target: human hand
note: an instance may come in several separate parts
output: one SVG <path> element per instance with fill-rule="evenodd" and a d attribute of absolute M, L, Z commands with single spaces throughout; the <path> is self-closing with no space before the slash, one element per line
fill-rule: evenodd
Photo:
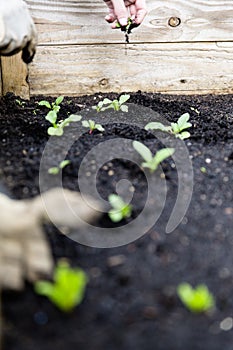
<path fill-rule="evenodd" d="M 0 192 L 0 291 L 3 288 L 19 290 L 23 288 L 25 279 L 31 282 L 35 281 L 41 275 L 51 275 L 53 267 L 53 260 L 50 248 L 42 229 L 42 224 L 46 222 L 51 222 L 58 227 L 64 227 L 68 230 L 77 230 L 92 222 L 100 216 L 102 209 L 99 203 L 88 196 L 81 195 L 77 192 L 61 188 L 53 188 L 31 199 L 19 200 L 12 199 Z"/>
<path fill-rule="evenodd" d="M 127 26 L 129 16 L 132 20 L 134 25 L 136 26 L 141 24 L 147 13 L 146 4 L 146 0 L 104 0 L 109 9 L 109 13 L 105 18 L 106 21 L 112 24 L 111 27 L 114 28 L 112 29 L 117 28 L 117 22 L 118 24 L 119 22 L 122 27 Z"/>
<path fill-rule="evenodd" d="M 22 58 L 25 63 L 30 63 L 34 56 L 36 49 L 37 38 L 36 29 L 32 19 L 29 13 L 26 3 L 22 0 L 0 0 L 0 55 L 4 55 L 9 56 L 17 53 L 22 50 Z"/>

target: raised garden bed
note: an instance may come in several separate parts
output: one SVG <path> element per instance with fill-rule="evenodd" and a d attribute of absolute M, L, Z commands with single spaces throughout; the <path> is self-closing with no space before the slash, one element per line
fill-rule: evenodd
<path fill-rule="evenodd" d="M 27 284 L 24 293 L 4 291 L 2 299 L 4 323 L 4 350 L 50 350 L 54 348 L 58 350 L 72 349 L 145 350 L 218 349 L 232 350 L 233 274 L 233 240 L 232 236 L 233 214 L 233 95 L 213 96 L 172 96 L 137 92 L 132 94 L 129 102 L 141 106 L 148 107 L 169 121 L 176 121 L 181 114 L 189 112 L 192 125 L 190 138 L 184 141 L 193 164 L 194 184 L 191 203 L 180 225 L 170 234 L 165 233 L 166 224 L 177 196 L 177 173 L 172 159 L 165 160 L 163 167 L 167 189 L 167 200 L 160 218 L 148 234 L 123 247 L 104 249 L 86 247 L 62 235 L 51 224 L 45 227 L 56 260 L 62 257 L 68 258 L 72 265 L 82 267 L 90 277 L 84 301 L 72 313 L 67 315 L 58 310 L 45 298 L 35 294 L 31 285 Z M 36 105 L 44 96 L 33 97 L 29 102 L 18 103 L 13 95 L 0 99 L 0 138 L 1 145 L 0 160 L 1 178 L 10 194 L 19 199 L 32 197 L 39 193 L 39 170 L 42 154 L 48 139 L 47 130 L 49 123 L 44 119 L 45 110 Z M 112 118 L 110 113 L 109 122 L 104 125 L 105 133 L 94 132 L 91 136 L 87 132 L 69 152 L 70 163 L 63 171 L 63 186 L 77 191 L 77 170 L 84 155 L 96 145 L 104 140 L 122 137 L 141 141 L 152 149 L 159 143 L 152 134 L 126 124 L 122 125 Z M 104 199 L 114 191 L 117 181 L 127 177 L 135 189 L 133 218 L 140 213 L 146 200 L 145 196 L 147 185 L 143 171 L 133 163 L 119 159 L 106 164 L 98 173 L 97 188 Z M 194 286 L 200 283 L 206 284 L 215 297 L 216 307 L 212 313 L 197 315 L 188 311 L 178 298 L 176 288 L 182 282 L 189 282 Z M 67 112 L 76 113 L 95 105 L 106 96 L 101 94 L 76 98 L 65 98 L 61 110 L 61 118 L 67 117 Z M 99 222 L 100 227 L 113 227 L 106 214 Z M 117 96 L 113 94 L 107 94 L 110 99 Z"/>

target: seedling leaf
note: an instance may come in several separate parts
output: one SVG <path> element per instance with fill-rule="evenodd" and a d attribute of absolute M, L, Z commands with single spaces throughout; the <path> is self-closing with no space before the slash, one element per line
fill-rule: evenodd
<path fill-rule="evenodd" d="M 89 121 L 85 120 L 83 121 L 82 122 L 82 126 L 85 127 L 89 128 Z"/>
<path fill-rule="evenodd" d="M 95 129 L 96 129 L 101 132 L 105 131 L 105 130 L 102 126 L 101 124 L 97 124 L 95 125 Z"/>
<path fill-rule="evenodd" d="M 59 167 L 61 169 L 62 169 L 71 163 L 70 160 L 64 160 L 60 162 Z"/>
<path fill-rule="evenodd" d="M 112 221 L 116 223 L 116 222 L 120 222 L 122 219 L 130 217 L 132 213 L 132 206 L 129 204 L 125 203 L 123 199 L 119 196 L 115 194 L 111 194 L 108 198 L 110 205 L 111 203 L 112 208 L 108 213 L 109 216 Z"/>
<path fill-rule="evenodd" d="M 178 295 L 185 306 L 192 312 L 199 313 L 207 311 L 213 308 L 215 304 L 214 298 L 213 296 L 209 291 L 206 285 L 202 284 L 198 285 L 196 288 L 192 288 L 191 284 L 186 283 L 182 283 L 178 286 L 177 291 Z"/>
<path fill-rule="evenodd" d="M 48 101 L 44 100 L 39 102 L 38 101 L 38 105 L 48 107 L 46 108 L 51 109 L 52 108 L 50 103 Z"/>
<path fill-rule="evenodd" d="M 121 221 L 123 218 L 121 211 L 119 210 L 112 209 L 112 211 L 111 209 L 108 213 L 109 217 L 110 218 L 112 222 L 116 223 Z"/>
<path fill-rule="evenodd" d="M 81 120 L 82 118 L 82 116 L 74 114 L 71 114 L 67 119 L 66 117 L 66 121 L 71 122 L 77 122 Z"/>
<path fill-rule="evenodd" d="M 125 203 L 121 197 L 115 194 L 110 194 L 108 198 L 109 202 L 113 208 L 119 210 L 126 205 L 125 204 Z"/>
<path fill-rule="evenodd" d="M 182 140 L 186 139 L 190 137 L 190 133 L 186 131 L 184 131 L 178 134 L 176 134 L 176 137 L 181 139 Z"/>
<path fill-rule="evenodd" d="M 35 291 L 39 294 L 46 296 L 60 309 L 65 312 L 69 312 L 73 310 L 75 306 L 81 303 L 83 299 L 86 286 L 88 280 L 86 275 L 84 271 L 80 269 L 74 268 L 76 269 L 71 268 L 67 263 L 60 262 L 57 266 L 54 272 L 54 283 L 47 281 L 40 281 L 35 283 Z"/>
<path fill-rule="evenodd" d="M 158 166 L 163 160 L 164 160 L 173 154 L 174 154 L 174 148 L 166 148 L 159 150 L 154 157 L 154 160 Z"/>
<path fill-rule="evenodd" d="M 60 96 L 56 98 L 55 103 L 57 106 L 61 104 L 64 98 L 64 96 Z"/>
<path fill-rule="evenodd" d="M 182 115 L 181 116 L 178 120 L 177 123 L 180 131 L 181 131 L 192 126 L 192 124 L 188 122 L 188 121 L 190 117 L 189 113 L 186 113 Z"/>
<path fill-rule="evenodd" d="M 148 162 L 152 161 L 153 157 L 151 152 L 150 149 L 140 142 L 137 141 L 133 141 L 133 146 L 135 150 L 139 153 L 146 162 Z"/>
<path fill-rule="evenodd" d="M 51 136 L 62 136 L 63 134 L 63 128 L 55 127 L 49 127 L 47 132 L 49 132 L 47 133 Z"/>
<path fill-rule="evenodd" d="M 148 123 L 145 127 L 145 130 L 160 130 L 166 132 L 172 131 L 171 130 L 171 126 L 166 126 L 159 122 L 150 122 L 152 123 Z"/>
<path fill-rule="evenodd" d="M 48 173 L 52 175 L 57 175 L 58 174 L 60 170 L 59 167 L 52 167 L 48 169 Z"/>
<path fill-rule="evenodd" d="M 57 113 L 53 110 L 52 110 L 46 115 L 45 119 L 49 121 L 51 124 L 55 124 L 57 119 Z"/>
<path fill-rule="evenodd" d="M 126 105 L 121 105 L 120 108 L 121 111 L 124 112 L 128 112 L 128 106 Z"/>
<path fill-rule="evenodd" d="M 120 106 L 121 105 L 125 103 L 130 99 L 130 95 L 126 94 L 125 95 L 121 95 L 119 99 Z"/>

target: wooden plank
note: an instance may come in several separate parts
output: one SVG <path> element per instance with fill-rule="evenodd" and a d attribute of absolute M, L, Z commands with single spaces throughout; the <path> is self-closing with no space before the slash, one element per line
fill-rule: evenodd
<path fill-rule="evenodd" d="M 1 57 L 2 84 L 2 92 L 4 96 L 8 92 L 12 92 L 16 95 L 26 99 L 30 98 L 29 97 L 29 86 L 27 80 L 28 74 L 28 70 L 27 65 L 23 63 L 21 57 L 21 53 L 11 57 Z"/>
<path fill-rule="evenodd" d="M 135 43 L 169 42 L 220 41 L 232 41 L 233 25 L 233 1 L 231 0 L 166 0 L 147 0 L 149 12 L 142 26 L 134 30 L 131 41 Z M 118 30 L 112 30 L 104 20 L 107 10 L 106 6 L 102 0 L 27 0 L 30 9 L 36 21 L 39 33 L 39 41 L 40 45 L 53 44 L 65 45 L 70 44 L 111 43 L 122 43 L 124 40 L 124 34 Z M 175 17 L 180 18 L 181 24 L 176 27 L 169 26 L 168 22 L 171 17 Z"/>
<path fill-rule="evenodd" d="M 2 83 L 3 85 L 2 78 L 2 74 L 1 69 L 2 71 L 1 64 L 1 56 L 0 59 L 0 96 L 2 96 Z"/>
<path fill-rule="evenodd" d="M 32 94 L 59 95 L 78 95 L 91 94 L 97 92 L 115 92 L 143 90 L 149 92 L 178 93 L 233 93 L 233 43 L 218 43 L 185 43 L 145 44 L 129 44 L 127 50 L 127 55 L 125 55 L 125 45 L 114 44 L 110 45 L 89 45 L 51 46 L 39 47 L 34 63 L 30 67 L 30 86 Z"/>

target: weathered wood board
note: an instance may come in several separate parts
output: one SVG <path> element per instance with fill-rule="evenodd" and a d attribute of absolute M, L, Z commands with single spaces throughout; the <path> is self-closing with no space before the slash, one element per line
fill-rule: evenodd
<path fill-rule="evenodd" d="M 141 43 L 199 41 L 223 41 L 232 40 L 233 26 L 233 0 L 147 0 L 148 10 L 148 14 L 144 21 L 142 26 L 134 31 L 131 40 L 134 42 Z M 104 22 L 104 17 L 107 13 L 106 7 L 103 0 L 91 0 L 81 1 L 75 0 L 46 0 L 42 1 L 32 0 L 27 1 L 27 2 L 38 26 L 41 45 L 50 44 L 56 45 L 101 43 L 103 44 L 121 42 L 124 40 L 122 33 L 118 30 L 111 30 L 108 24 Z M 168 22 L 171 17 L 178 17 L 181 22 L 179 26 L 175 27 L 169 26 Z"/>
<path fill-rule="evenodd" d="M 209 91 L 216 92 L 233 92 L 233 45 L 226 43 L 192 43 L 172 43 L 167 44 L 140 44 L 140 53 L 136 44 L 129 44 L 125 55 L 125 45 L 91 45 L 80 46 L 76 45 L 70 46 L 38 47 L 38 52 L 30 73 L 30 86 L 32 94 L 39 94 L 43 92 L 47 94 L 61 94 L 70 95 L 113 91 L 117 92 L 142 90 L 146 91 L 175 93 L 194 92 L 205 93 Z M 111 55 L 107 54 L 110 49 Z"/>
<path fill-rule="evenodd" d="M 134 30 L 130 38 L 130 42 L 125 52 L 124 35 L 120 30 L 112 30 L 104 20 L 107 10 L 103 0 L 26 0 L 37 26 L 39 37 L 39 43 L 36 57 L 34 61 L 29 67 L 29 86 L 27 91 L 25 86 L 20 87 L 20 80 L 27 81 L 22 76 L 18 81 L 14 81 L 17 94 L 25 95 L 33 94 L 57 95 L 62 94 L 69 95 L 90 94 L 95 92 L 124 91 L 134 91 L 141 90 L 151 92 L 176 93 L 224 93 L 233 92 L 233 0 L 147 0 L 148 8 L 148 14 L 143 24 L 138 28 Z M 3 75 L 3 93 L 13 84 L 8 82 L 7 74 Z M 3 72 L 7 72 L 8 62 L 3 62 Z M 13 69 L 15 59 L 7 59 Z M 171 22 L 180 24 L 174 27 L 170 26 Z M 170 18 L 179 19 L 174 21 Z"/>

